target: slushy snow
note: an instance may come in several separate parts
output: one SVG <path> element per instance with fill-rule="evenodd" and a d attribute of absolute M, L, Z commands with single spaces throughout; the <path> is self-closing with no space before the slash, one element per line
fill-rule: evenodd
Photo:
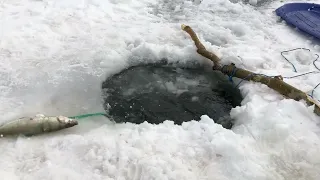
<path fill-rule="evenodd" d="M 101 99 L 101 82 L 109 75 L 133 64 L 141 62 L 154 62 L 165 58 L 172 62 L 185 63 L 195 61 L 210 65 L 207 60 L 196 53 L 195 47 L 189 36 L 180 29 L 181 24 L 189 25 L 195 30 L 206 47 L 217 54 L 224 64 L 233 62 L 238 66 L 261 74 L 290 76 L 316 70 L 312 62 L 320 50 L 319 43 L 313 39 L 288 26 L 275 15 L 274 10 L 288 1 L 270 1 L 257 5 L 262 1 L 210 0 L 195 1 L 179 0 L 142 0 L 138 1 L 122 0 L 0 0 L 0 104 L 1 122 L 24 116 L 32 116 L 37 113 L 68 116 L 103 111 Z M 104 117 L 87 118 L 79 121 L 78 126 L 56 133 L 33 137 L 0 138 L 0 177 L 4 180 L 65 180 L 69 179 L 84 180 L 94 180 L 123 179 L 134 180 L 140 179 L 183 180 L 316 180 L 320 180 L 320 118 L 313 113 L 313 107 L 309 107 L 303 102 L 286 99 L 273 90 L 259 83 L 244 82 L 239 86 L 244 99 L 241 106 L 232 109 L 231 116 L 236 119 L 236 125 L 232 130 L 228 130 L 213 122 L 211 118 L 204 114 L 199 121 L 191 121 L 179 126 L 168 120 L 158 126 L 146 123 L 138 125 L 128 123 L 124 124 L 114 124 Z M 319 83 L 320 74 L 312 74 L 284 81 L 308 93 Z M 307 48 L 311 51 L 300 50 L 285 54 L 295 65 L 298 73 L 294 72 L 290 64 L 281 56 L 280 52 L 295 48 Z M 320 100 L 320 88 L 314 92 L 316 98 Z"/>

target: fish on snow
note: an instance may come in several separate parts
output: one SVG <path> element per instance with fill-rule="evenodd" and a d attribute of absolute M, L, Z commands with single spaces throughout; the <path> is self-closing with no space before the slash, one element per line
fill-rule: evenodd
<path fill-rule="evenodd" d="M 11 135 L 17 135 L 21 134 L 26 136 L 30 136 L 40 134 L 56 131 L 57 131 L 68 128 L 78 125 L 78 122 L 74 119 L 69 118 L 64 116 L 46 116 L 42 114 L 37 114 L 36 116 L 32 117 L 23 117 L 13 121 L 11 121 L 2 125 L 0 125 L 0 135 L 1 137 Z"/>

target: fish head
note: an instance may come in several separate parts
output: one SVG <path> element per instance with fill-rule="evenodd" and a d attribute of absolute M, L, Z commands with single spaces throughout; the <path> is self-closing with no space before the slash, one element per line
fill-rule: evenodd
<path fill-rule="evenodd" d="M 58 116 L 57 118 L 60 123 L 61 123 L 64 128 L 67 128 L 72 127 L 78 125 L 78 121 L 74 119 L 63 116 Z"/>

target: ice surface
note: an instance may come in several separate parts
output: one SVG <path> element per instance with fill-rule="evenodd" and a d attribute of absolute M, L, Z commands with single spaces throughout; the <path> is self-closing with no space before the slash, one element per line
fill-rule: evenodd
<path fill-rule="evenodd" d="M 206 47 L 219 55 L 224 63 L 234 62 L 238 66 L 260 73 L 289 75 L 295 75 L 290 65 L 281 56 L 280 51 L 301 47 L 309 48 L 312 54 L 320 52 L 319 44 L 313 39 L 288 26 L 276 17 L 273 10 L 286 2 L 274 1 L 265 4 L 265 9 L 239 1 L 217 0 L 188 1 L 180 0 L 143 0 L 139 1 L 119 0 L 41 0 L 1 0 L 0 5 L 0 105 L 1 121 L 39 113 L 50 115 L 72 115 L 103 110 L 100 89 L 101 83 L 107 75 L 140 61 L 157 61 L 163 58 L 184 63 L 191 61 L 199 61 L 204 64 L 208 62 L 196 53 L 194 45 L 187 34 L 179 28 L 182 23 L 189 25 L 196 31 Z M 313 180 L 320 179 L 319 130 L 319 118 L 312 113 L 314 107 L 307 107 L 304 103 L 286 99 L 264 85 L 245 82 L 239 87 L 245 97 L 241 106 L 233 109 L 230 114 L 237 120 L 237 125 L 230 131 L 216 124 L 204 114 L 199 122 L 188 122 L 179 127 L 168 121 L 159 125 L 112 124 L 101 118 L 83 119 L 78 126 L 58 133 L 30 138 L 2 138 L 0 145 L 0 171 L 1 179 L 19 180 L 50 179 L 62 180 L 67 179 L 103 180 L 112 179 L 169 179 L 269 180 L 299 179 Z M 284 80 L 296 87 L 308 92 L 319 82 L 319 74 Z M 315 70 L 308 60 L 312 59 L 309 54 L 291 55 L 299 73 Z M 318 90 L 316 94 L 320 99 Z"/>

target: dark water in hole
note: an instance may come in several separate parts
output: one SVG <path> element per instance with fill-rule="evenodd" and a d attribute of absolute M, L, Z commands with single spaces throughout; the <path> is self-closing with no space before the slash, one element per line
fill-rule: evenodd
<path fill-rule="evenodd" d="M 159 124 L 166 120 L 171 120 L 178 124 L 186 121 L 199 120 L 201 115 L 208 115 L 217 123 L 228 129 L 232 127 L 233 121 L 229 116 L 230 109 L 240 104 L 242 98 L 238 89 L 235 89 L 225 76 L 220 73 L 209 71 L 205 71 L 202 67 L 194 68 L 181 68 L 168 65 L 147 65 L 142 65 L 131 67 L 121 72 L 110 77 L 101 85 L 104 93 L 104 107 L 115 122 L 119 123 L 124 122 L 141 123 L 145 121 L 155 124 Z"/>

